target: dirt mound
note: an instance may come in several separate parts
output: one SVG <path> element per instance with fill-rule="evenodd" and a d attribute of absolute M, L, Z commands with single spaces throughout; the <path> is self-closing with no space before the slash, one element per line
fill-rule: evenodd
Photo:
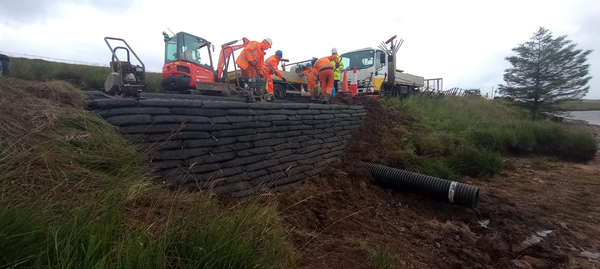
<path fill-rule="evenodd" d="M 530 164 L 504 173 L 489 181 L 473 180 L 465 176 L 461 181 L 477 185 L 482 189 L 478 209 L 474 211 L 452 205 L 439 203 L 419 196 L 381 188 L 373 184 L 370 175 L 351 164 L 357 160 L 388 164 L 387 153 L 403 138 L 396 128 L 398 124 L 410 125 L 416 120 L 399 112 L 385 109 L 375 100 L 368 98 L 359 101 L 369 110 L 369 117 L 348 143 L 348 147 L 341 161 L 330 166 L 327 171 L 296 188 L 277 195 L 280 211 L 283 216 L 293 243 L 303 253 L 299 265 L 304 268 L 370 268 L 381 252 L 390 252 L 388 259 L 393 268 L 553 268 L 558 267 L 589 268 L 589 263 L 578 258 L 578 251 L 585 250 L 595 254 L 598 234 L 590 225 L 595 221 L 600 221 L 599 209 L 590 209 L 590 203 L 599 202 L 585 194 L 594 175 L 594 171 L 581 171 L 573 164 L 558 164 L 547 172 L 531 172 L 531 161 L 523 161 Z M 569 186 L 554 173 L 578 175 L 578 186 Z M 529 238 L 543 231 L 552 231 L 535 244 L 523 243 Z M 538 187 L 529 177 L 533 173 L 547 184 Z M 576 227 L 567 229 L 562 224 L 567 210 L 569 220 L 577 224 L 565 224 Z M 551 190 L 561 193 L 556 201 L 549 199 Z M 596 212 L 588 216 L 587 209 Z M 587 219 L 583 225 L 578 218 Z M 570 246 L 577 246 L 572 250 L 566 250 Z M 582 195 L 590 199 L 578 199 Z"/>

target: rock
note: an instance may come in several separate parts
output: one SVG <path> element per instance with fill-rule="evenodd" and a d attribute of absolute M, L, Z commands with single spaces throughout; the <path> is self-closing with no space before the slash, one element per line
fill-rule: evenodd
<path fill-rule="evenodd" d="M 518 244 L 516 244 L 512 245 L 511 249 L 514 253 L 518 253 L 523 251 L 529 247 L 521 243 Z"/>
<path fill-rule="evenodd" d="M 566 229 L 568 229 L 568 227 L 565 223 L 561 222 L 560 224 L 561 228 Z"/>
<path fill-rule="evenodd" d="M 533 269 L 533 268 L 530 264 L 525 261 L 521 260 L 512 260 L 512 262 L 517 268 L 528 269 Z"/>
<path fill-rule="evenodd" d="M 535 269 L 545 269 L 550 268 L 550 264 L 544 260 L 543 260 L 526 255 L 521 259 L 529 264 Z"/>

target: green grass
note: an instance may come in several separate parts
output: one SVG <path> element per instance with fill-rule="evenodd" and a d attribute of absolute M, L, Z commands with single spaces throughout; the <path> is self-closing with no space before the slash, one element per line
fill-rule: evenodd
<path fill-rule="evenodd" d="M 106 67 L 72 64 L 47 61 L 38 59 L 16 58 L 11 58 L 10 63 L 10 76 L 18 79 L 39 81 L 58 80 L 68 81 L 85 90 L 98 90 L 104 87 L 104 83 L 110 72 L 110 68 Z M 146 72 L 146 79 L 147 91 L 152 92 L 159 92 L 163 90 L 160 84 L 161 77 L 161 73 Z"/>
<path fill-rule="evenodd" d="M 393 269 L 400 268 L 399 263 L 394 256 L 389 250 L 385 249 L 377 249 L 369 253 L 369 263 L 371 268 L 378 269 Z"/>
<path fill-rule="evenodd" d="M 288 242 L 275 204 L 248 199 L 225 207 L 208 193 L 175 193 L 150 183 L 143 166 L 145 158 L 108 123 L 78 106 L 65 104 L 57 98 L 52 98 L 66 93 L 43 95 L 31 88 L 55 89 L 57 82 L 39 83 L 0 79 L 0 209 L 0 268 L 287 268 L 292 266 L 296 256 Z M 58 85 L 77 95 L 78 90 L 63 83 Z M 78 103 L 81 99 L 73 98 L 69 103 Z M 18 116 L 25 115 L 26 121 Z"/>
<path fill-rule="evenodd" d="M 480 98 L 446 97 L 437 99 L 413 97 L 406 99 L 383 99 L 383 104 L 389 108 L 402 111 L 417 118 L 417 122 L 410 127 L 400 150 L 390 153 L 390 158 L 394 166 L 430 175 L 446 178 L 453 178 L 457 175 L 482 176 L 492 176 L 502 171 L 502 153 L 533 154 L 556 157 L 565 160 L 583 162 L 593 159 L 597 150 L 596 141 L 591 134 L 572 131 L 566 127 L 548 120 L 531 120 L 527 111 L 500 100 L 487 100 Z"/>
<path fill-rule="evenodd" d="M 596 110 L 600 110 L 600 100 L 596 100 L 580 99 L 582 100 L 568 101 L 554 106 L 555 109 L 559 111 L 579 111 Z"/>

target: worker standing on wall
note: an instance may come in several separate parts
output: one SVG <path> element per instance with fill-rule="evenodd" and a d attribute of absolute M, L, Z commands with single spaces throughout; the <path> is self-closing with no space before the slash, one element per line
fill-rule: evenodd
<path fill-rule="evenodd" d="M 333 47 L 331 51 L 333 57 L 334 54 L 335 55 L 339 58 L 338 59 L 337 61 L 332 61 L 331 64 L 335 67 L 334 70 L 334 82 L 333 86 L 335 87 L 336 91 L 340 91 L 340 83 L 339 85 L 340 77 L 340 71 L 344 69 L 344 66 L 341 58 L 338 54 L 337 48 Z"/>
<path fill-rule="evenodd" d="M 241 67 L 241 75 L 247 77 L 255 77 L 260 74 L 263 78 L 266 75 L 263 69 L 264 61 L 265 50 L 269 49 L 272 45 L 272 40 L 269 38 L 265 38 L 262 42 L 254 41 L 250 41 L 244 48 L 236 60 L 236 64 Z"/>
<path fill-rule="evenodd" d="M 265 61 L 264 68 L 266 75 L 268 83 L 268 87 L 267 90 L 272 96 L 274 93 L 274 88 L 273 81 L 271 75 L 275 74 L 281 78 L 284 82 L 287 82 L 286 78 L 283 75 L 278 69 L 278 66 L 282 57 L 282 52 L 281 50 L 277 50 L 275 54 L 271 56 Z"/>
<path fill-rule="evenodd" d="M 301 73 L 307 77 L 307 86 L 309 93 L 310 91 L 313 98 L 314 98 L 319 95 L 316 94 L 317 78 L 317 71 L 313 67 L 311 63 L 307 63 L 306 67 L 308 68 L 304 71 Z"/>
<path fill-rule="evenodd" d="M 338 62 L 338 59 L 337 55 L 332 55 L 327 57 L 323 57 L 317 60 L 313 59 L 312 65 L 318 72 L 318 79 L 321 85 L 322 95 L 319 96 L 319 100 L 320 100 L 324 103 L 328 103 L 331 96 L 334 80 L 334 65 L 331 64 L 332 61 Z"/>

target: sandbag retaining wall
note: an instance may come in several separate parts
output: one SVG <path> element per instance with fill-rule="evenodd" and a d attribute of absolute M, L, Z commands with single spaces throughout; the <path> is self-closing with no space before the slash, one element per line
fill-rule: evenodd
<path fill-rule="evenodd" d="M 279 189 L 295 184 L 322 171 L 327 163 L 331 162 L 343 152 L 347 140 L 367 115 L 362 106 L 285 103 L 253 103 L 201 100 L 145 100 L 123 99 L 101 99 L 88 102 L 88 108 L 115 126 L 141 149 L 151 149 L 153 153 L 151 164 L 160 178 L 161 183 L 193 189 L 211 188 L 217 193 L 231 193 L 236 197 L 266 188 Z"/>

